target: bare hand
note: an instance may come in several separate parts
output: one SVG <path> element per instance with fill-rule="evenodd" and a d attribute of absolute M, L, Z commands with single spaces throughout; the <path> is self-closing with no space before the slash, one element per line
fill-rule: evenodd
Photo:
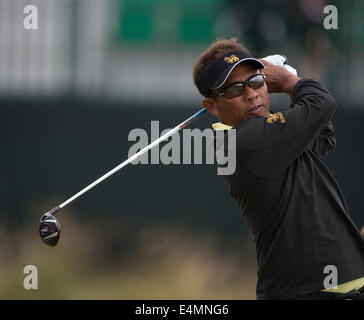
<path fill-rule="evenodd" d="M 266 60 L 259 59 L 266 67 L 262 70 L 266 76 L 266 83 L 269 93 L 281 93 L 283 92 L 289 94 L 293 101 L 293 91 L 295 84 L 301 79 L 288 71 L 283 67 L 274 65 Z"/>

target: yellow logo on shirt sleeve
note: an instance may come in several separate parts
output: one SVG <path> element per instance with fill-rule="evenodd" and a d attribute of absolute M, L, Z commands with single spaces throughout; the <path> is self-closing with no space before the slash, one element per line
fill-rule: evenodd
<path fill-rule="evenodd" d="M 285 119 L 283 114 L 281 112 L 277 112 L 279 113 L 271 114 L 267 117 L 266 118 L 266 122 L 269 123 L 273 123 L 279 121 L 282 123 L 285 123 L 286 121 L 286 119 Z"/>

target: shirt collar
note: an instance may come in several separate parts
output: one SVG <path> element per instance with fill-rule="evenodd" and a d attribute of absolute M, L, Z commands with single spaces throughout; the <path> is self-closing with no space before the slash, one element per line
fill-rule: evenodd
<path fill-rule="evenodd" d="M 218 123 L 214 123 L 213 122 L 212 127 L 215 131 L 218 130 L 229 130 L 233 127 L 228 125 L 227 125 L 220 122 L 216 122 Z"/>

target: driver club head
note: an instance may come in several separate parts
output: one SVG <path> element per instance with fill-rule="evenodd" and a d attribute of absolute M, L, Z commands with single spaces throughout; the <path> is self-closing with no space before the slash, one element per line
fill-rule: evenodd
<path fill-rule="evenodd" d="M 52 247 L 56 246 L 59 240 L 60 236 L 60 225 L 57 219 L 52 215 L 47 213 L 42 216 L 39 223 L 39 230 L 40 236 L 43 242 Z"/>

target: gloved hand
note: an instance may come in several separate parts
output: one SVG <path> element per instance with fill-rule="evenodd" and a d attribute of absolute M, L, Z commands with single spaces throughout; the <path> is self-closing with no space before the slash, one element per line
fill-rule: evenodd
<path fill-rule="evenodd" d="M 262 58 L 262 60 L 265 60 L 275 65 L 283 67 L 288 71 L 292 73 L 296 76 L 297 76 L 297 72 L 294 68 L 287 64 L 288 58 L 282 55 L 276 54 L 277 55 L 272 55 Z"/>

